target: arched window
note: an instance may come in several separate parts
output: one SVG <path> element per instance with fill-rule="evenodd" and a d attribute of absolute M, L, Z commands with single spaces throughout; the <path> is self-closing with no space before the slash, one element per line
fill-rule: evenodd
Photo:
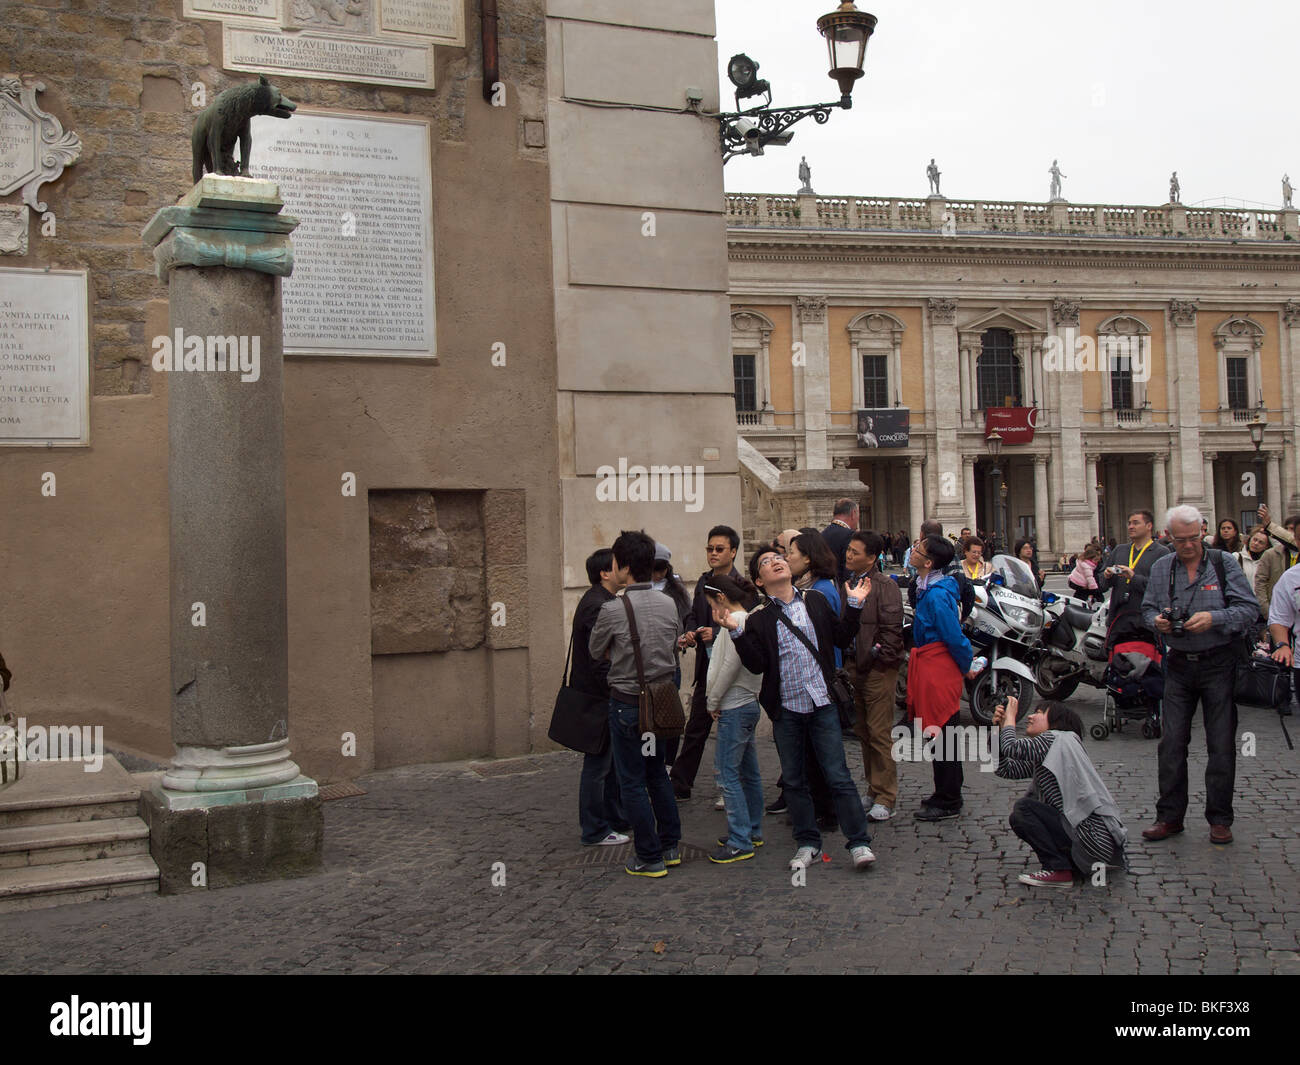
<path fill-rule="evenodd" d="M 1015 353 L 1013 332 L 1006 329 L 995 328 L 986 330 L 982 335 L 981 352 L 977 361 L 977 390 L 979 409 L 986 409 L 990 407 L 1023 406 L 1021 391 L 1021 363 Z"/>
<path fill-rule="evenodd" d="M 1232 411 L 1235 420 L 1245 420 L 1253 408 L 1263 404 L 1260 358 L 1263 336 L 1263 328 L 1252 319 L 1238 315 L 1227 319 L 1215 329 L 1215 346 L 1219 353 L 1220 406 Z"/>

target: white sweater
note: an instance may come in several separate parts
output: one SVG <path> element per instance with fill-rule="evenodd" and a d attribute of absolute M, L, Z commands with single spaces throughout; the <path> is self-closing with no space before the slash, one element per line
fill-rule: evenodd
<path fill-rule="evenodd" d="M 706 685 L 707 709 L 711 712 L 732 709 L 757 701 L 761 686 L 761 674 L 752 673 L 743 666 L 738 652 L 725 630 L 720 630 L 712 645 Z M 731 616 L 738 620 L 746 617 L 745 611 L 737 611 Z"/>

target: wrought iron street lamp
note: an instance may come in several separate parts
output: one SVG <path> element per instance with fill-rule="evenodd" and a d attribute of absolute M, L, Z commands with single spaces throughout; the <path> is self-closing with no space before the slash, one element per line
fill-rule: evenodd
<path fill-rule="evenodd" d="M 835 10 L 817 19 L 818 30 L 826 39 L 831 66 L 828 75 L 840 86 L 840 102 L 772 109 L 770 83 L 757 77 L 759 64 L 743 53 L 732 57 L 727 66 L 728 76 L 736 90 L 736 112 L 719 114 L 720 140 L 724 164 L 736 154 L 762 155 L 767 144 L 787 144 L 793 135 L 786 130 L 795 123 L 811 115 L 818 124 L 825 124 L 836 107 L 850 109 L 852 86 L 863 74 L 866 47 L 877 23 L 876 16 L 858 10 L 852 0 L 846 0 Z M 759 95 L 766 96 L 762 106 L 741 110 L 741 101 Z"/>
<path fill-rule="evenodd" d="M 1003 437 L 995 430 L 986 437 L 986 445 L 993 462 L 991 473 L 993 484 L 999 487 L 999 495 L 1002 491 L 1001 474 L 999 459 L 1003 443 Z M 994 500 L 994 541 L 1001 542 L 1001 531 L 999 527 L 1002 519 L 1001 506 L 1000 500 Z"/>
<path fill-rule="evenodd" d="M 1264 460 L 1261 449 L 1267 424 L 1267 420 L 1263 418 L 1262 412 L 1257 410 L 1254 417 L 1248 426 L 1254 450 L 1253 462 L 1255 475 L 1255 497 L 1257 506 L 1261 504 L 1264 500 L 1263 484 L 1264 480 Z"/>

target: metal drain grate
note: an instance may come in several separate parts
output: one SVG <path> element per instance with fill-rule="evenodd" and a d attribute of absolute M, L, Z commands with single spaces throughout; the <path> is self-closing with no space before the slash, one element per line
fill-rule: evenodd
<path fill-rule="evenodd" d="M 584 847 L 584 852 L 578 859 L 571 863 L 571 867 L 578 868 L 594 866 L 617 865 L 625 865 L 635 854 L 633 845 L 629 843 L 618 846 L 606 846 Z M 689 844 L 683 843 L 678 846 L 683 861 L 703 860 L 707 858 L 708 850 Z"/>
<path fill-rule="evenodd" d="M 366 795 L 366 791 L 350 781 L 343 781 L 319 787 L 319 796 L 322 801 L 326 801 Z"/>

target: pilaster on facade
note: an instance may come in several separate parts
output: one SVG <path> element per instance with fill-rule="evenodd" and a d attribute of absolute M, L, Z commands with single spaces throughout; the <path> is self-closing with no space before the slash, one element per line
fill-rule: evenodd
<path fill-rule="evenodd" d="M 1218 457 L 1218 453 L 1213 451 L 1202 452 L 1202 459 L 1203 467 L 1202 472 L 1205 498 L 1203 503 L 1199 505 L 1202 515 L 1207 519 L 1211 532 L 1215 529 L 1217 523 L 1215 515 L 1215 463 Z"/>
<path fill-rule="evenodd" d="M 811 470 L 830 469 L 828 438 L 830 398 L 829 338 L 826 317 L 826 296 L 796 296 L 796 315 L 802 349 L 795 352 L 796 390 L 801 399 L 798 410 L 802 413 L 804 468 Z"/>
<path fill-rule="evenodd" d="M 1213 480 L 1207 477 L 1204 465 L 1199 459 L 1201 448 L 1200 410 L 1201 406 L 1198 366 L 1198 351 L 1196 330 L 1197 308 L 1193 300 L 1173 299 L 1169 305 L 1170 328 L 1166 346 L 1167 381 L 1176 414 L 1175 428 L 1177 432 L 1175 502 L 1196 505 L 1203 510 L 1212 505 Z"/>

